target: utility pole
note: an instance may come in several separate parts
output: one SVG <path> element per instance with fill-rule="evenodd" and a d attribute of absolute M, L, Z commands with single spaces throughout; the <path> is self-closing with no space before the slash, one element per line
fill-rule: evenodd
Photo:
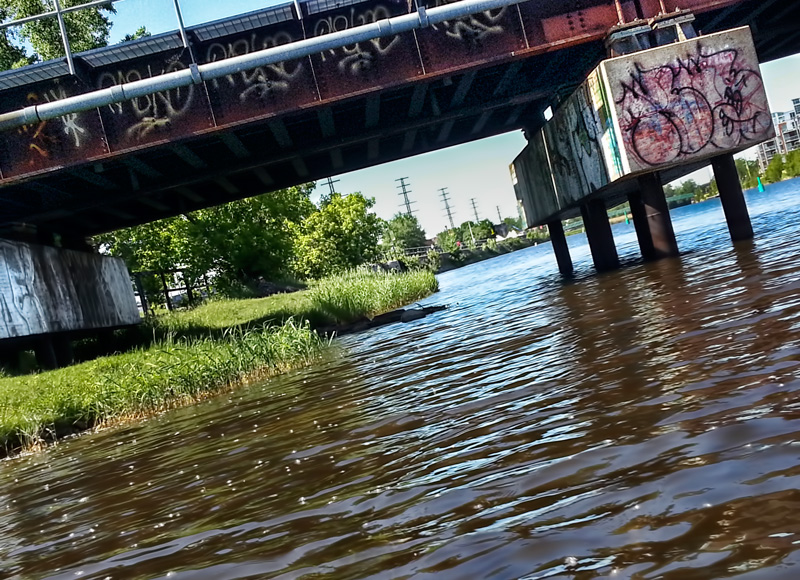
<path fill-rule="evenodd" d="M 502 218 L 500 209 L 499 204 L 496 208 L 498 217 L 498 224 L 504 223 L 503 222 L 503 218 Z"/>
<path fill-rule="evenodd" d="M 447 188 L 441 188 L 439 190 L 442 200 L 444 204 L 447 217 L 448 217 L 451 229 L 455 229 L 451 209 L 449 203 L 449 197 L 447 192 Z"/>
<path fill-rule="evenodd" d="M 335 193 L 334 185 L 333 184 L 338 182 L 340 180 L 334 180 L 330 177 L 329 177 L 322 183 L 325 183 L 329 188 L 331 196 Z"/>
<path fill-rule="evenodd" d="M 411 216 L 412 214 L 411 204 L 416 202 L 409 201 L 408 195 L 411 191 L 409 186 L 405 181 L 409 177 L 402 177 L 394 181 L 401 183 L 397 186 L 397 188 L 401 189 L 401 192 L 397 194 L 402 197 L 404 201 L 400 206 L 406 208 L 406 215 Z"/>
<path fill-rule="evenodd" d="M 471 198 L 471 204 L 472 206 L 475 219 L 475 223 L 481 222 L 480 221 L 477 210 L 475 200 L 475 198 Z"/>

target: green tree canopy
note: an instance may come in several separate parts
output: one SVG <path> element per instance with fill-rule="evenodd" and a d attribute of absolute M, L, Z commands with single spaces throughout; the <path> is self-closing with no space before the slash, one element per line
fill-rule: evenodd
<path fill-rule="evenodd" d="M 785 171 L 788 177 L 796 177 L 800 176 L 800 149 L 795 150 L 790 152 L 786 155 Z"/>
<path fill-rule="evenodd" d="M 295 269 L 303 277 L 317 278 L 345 270 L 376 259 L 378 255 L 378 240 L 384 227 L 384 222 L 375 213 L 368 211 L 374 206 L 374 199 L 364 197 L 361 193 L 353 193 L 345 196 L 335 193 L 322 199 L 320 210 L 311 215 L 304 221 L 296 239 L 295 254 Z"/>
<path fill-rule="evenodd" d="M 515 217 L 507 217 L 503 219 L 503 223 L 510 228 L 515 228 L 521 230 L 525 229 L 525 225 L 521 216 L 517 216 Z"/>
<path fill-rule="evenodd" d="M 294 237 L 300 228 L 300 224 L 317 209 L 309 199 L 312 186 L 308 184 L 289 188 L 197 211 L 186 216 L 187 265 L 198 274 L 212 271 L 216 274 L 218 282 L 227 288 L 246 286 L 261 277 L 272 280 L 291 274 L 290 270 L 294 247 Z"/>
<path fill-rule="evenodd" d="M 65 56 L 57 18 L 46 18 L 24 24 L 11 33 L 3 33 L 0 37 L 0 64 L 4 69 L 27 64 L 41 60 L 49 60 Z M 106 7 L 84 9 L 64 14 L 64 20 L 72 51 L 79 52 L 107 45 L 111 22 L 107 15 L 116 13 L 111 3 Z M 5 20 L 14 20 L 40 14 L 55 9 L 51 0 L 0 0 L 0 16 Z M 85 0 L 61 0 L 62 9 L 85 3 Z M 33 50 L 33 54 L 28 55 L 26 48 L 28 44 Z"/>
<path fill-rule="evenodd" d="M 772 183 L 780 181 L 783 177 L 784 166 L 784 162 L 781 154 L 776 154 L 770 162 L 766 169 L 764 174 L 765 180 Z"/>
<path fill-rule="evenodd" d="M 130 42 L 141 38 L 150 37 L 151 33 L 147 29 L 145 26 L 140 26 L 134 33 L 130 34 L 126 34 L 120 42 L 121 43 Z"/>
<path fill-rule="evenodd" d="M 386 252 L 398 252 L 408 248 L 418 248 L 426 245 L 426 237 L 425 232 L 420 225 L 418 220 L 415 216 L 403 213 L 399 213 L 386 223 L 386 228 L 383 235 L 383 247 Z"/>

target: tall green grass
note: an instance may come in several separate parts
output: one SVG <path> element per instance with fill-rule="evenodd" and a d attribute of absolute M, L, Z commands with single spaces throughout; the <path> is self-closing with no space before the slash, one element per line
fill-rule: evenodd
<path fill-rule="evenodd" d="M 289 294 L 280 294 L 265 298 L 240 300 L 222 299 L 212 300 L 192 310 L 177 312 L 155 318 L 150 323 L 152 327 L 149 331 L 158 336 L 173 334 L 184 336 L 195 336 L 234 327 L 249 327 L 267 324 L 279 324 L 288 319 L 308 321 L 314 328 L 352 322 L 364 316 L 369 318 L 424 298 L 438 289 L 438 283 L 433 273 L 427 270 L 417 270 L 400 274 L 359 269 L 313 282 L 309 289 Z"/>
<path fill-rule="evenodd" d="M 421 299 L 429 295 L 439 287 L 433 272 L 426 270 L 417 270 L 402 274 L 355 271 L 327 278 L 309 289 L 308 296 L 316 314 L 323 317 L 327 323 L 347 323 L 364 316 L 371 318 L 377 315 Z"/>
<path fill-rule="evenodd" d="M 126 352 L 39 374 L 0 378 L 0 454 L 32 447 L 73 432 L 124 418 L 148 415 L 193 401 L 245 380 L 268 376 L 308 363 L 319 355 L 325 343 L 311 328 L 355 321 L 364 316 L 370 317 L 423 298 L 437 289 L 437 283 L 433 273 L 422 271 L 397 274 L 356 271 L 316 282 L 309 290 L 259 299 L 213 300 L 192 310 L 168 314 L 151 320 L 124 337 Z"/>
<path fill-rule="evenodd" d="M 280 327 L 228 332 L 221 338 L 187 339 L 167 339 L 149 347 L 35 375 L 0 379 L 0 444 L 7 452 L 32 446 L 81 429 L 127 417 L 147 415 L 189 402 L 247 379 L 272 375 L 309 362 L 320 353 L 323 342 L 306 324 L 300 325 L 290 321 Z"/>

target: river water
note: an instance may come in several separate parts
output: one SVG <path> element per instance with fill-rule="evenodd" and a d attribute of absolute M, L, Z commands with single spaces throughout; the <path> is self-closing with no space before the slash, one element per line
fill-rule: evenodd
<path fill-rule="evenodd" d="M 389 326 L 341 339 L 323 361 L 311 367 L 137 424 L 71 440 L 45 452 L 0 463 L 0 577 L 73 579 L 396 578 L 476 579 L 591 578 L 800 578 L 800 289 L 800 179 L 748 195 L 756 241 L 731 245 L 718 200 L 673 211 L 681 258 L 641 265 L 632 225 L 613 226 L 624 269 L 596 276 L 584 237 L 569 237 L 578 277 L 562 284 L 548 243 L 441 275 L 441 292 L 424 302 L 451 305 L 450 309 L 411 324 Z"/>

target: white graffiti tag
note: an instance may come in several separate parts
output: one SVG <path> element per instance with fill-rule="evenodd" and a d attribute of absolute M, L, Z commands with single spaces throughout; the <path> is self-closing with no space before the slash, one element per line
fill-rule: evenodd
<path fill-rule="evenodd" d="M 321 53 L 323 62 L 329 58 L 339 59 L 337 65 L 340 72 L 358 75 L 374 68 L 378 57 L 387 55 L 401 40 L 400 36 L 394 36 L 390 38 L 379 38 L 364 42 L 351 45 Z M 314 28 L 314 35 L 319 36 L 374 22 L 391 17 L 392 15 L 389 9 L 379 4 L 373 9 L 362 12 L 356 13 L 355 8 L 351 9 L 349 16 L 341 15 L 325 18 L 317 22 Z"/>
<path fill-rule="evenodd" d="M 489 10 L 464 17 L 457 20 L 449 20 L 433 26 L 431 28 L 438 31 L 443 30 L 448 37 L 460 40 L 470 46 L 480 45 L 486 37 L 496 34 L 501 34 L 504 30 L 500 23 L 508 7 L 503 7 L 495 10 Z M 436 0 L 436 6 L 444 5 L 450 3 L 440 0 Z"/>
<path fill-rule="evenodd" d="M 71 113 L 58 118 L 62 124 L 62 128 L 65 135 L 70 136 L 71 134 L 75 147 L 79 148 L 81 144 L 81 136 L 86 134 L 86 130 L 78 125 L 78 113 Z M 45 99 L 49 102 L 53 102 L 67 97 L 62 87 L 59 87 L 57 91 L 52 89 L 45 93 Z"/>
<path fill-rule="evenodd" d="M 288 93 L 292 81 L 303 71 L 303 64 L 301 60 L 292 65 L 284 62 L 257 68 L 226 76 L 225 80 L 233 87 L 238 86 L 244 88 L 239 95 L 240 101 L 244 102 L 252 97 L 263 100 L 275 98 L 279 94 Z M 206 51 L 206 62 L 212 62 L 246 54 L 259 50 L 271 48 L 292 42 L 293 38 L 289 33 L 279 32 L 273 36 L 266 37 L 259 41 L 255 34 L 251 35 L 250 39 L 240 39 L 226 44 L 220 43 L 211 44 Z M 220 85 L 220 79 L 214 79 L 210 82 L 214 89 L 218 89 Z"/>
<path fill-rule="evenodd" d="M 189 85 L 155 93 L 127 101 L 137 121 L 126 130 L 126 136 L 130 139 L 140 140 L 156 130 L 170 127 L 172 122 L 186 113 L 192 105 L 195 89 L 194 85 Z M 163 74 L 169 73 L 186 68 L 184 64 L 177 60 L 173 60 L 162 68 L 160 72 L 154 74 L 151 64 L 147 65 L 145 75 L 138 69 L 103 73 L 98 80 L 98 87 L 101 88 L 128 83 Z M 125 103 L 116 103 L 109 105 L 109 110 L 115 115 L 122 115 L 125 111 Z"/>

